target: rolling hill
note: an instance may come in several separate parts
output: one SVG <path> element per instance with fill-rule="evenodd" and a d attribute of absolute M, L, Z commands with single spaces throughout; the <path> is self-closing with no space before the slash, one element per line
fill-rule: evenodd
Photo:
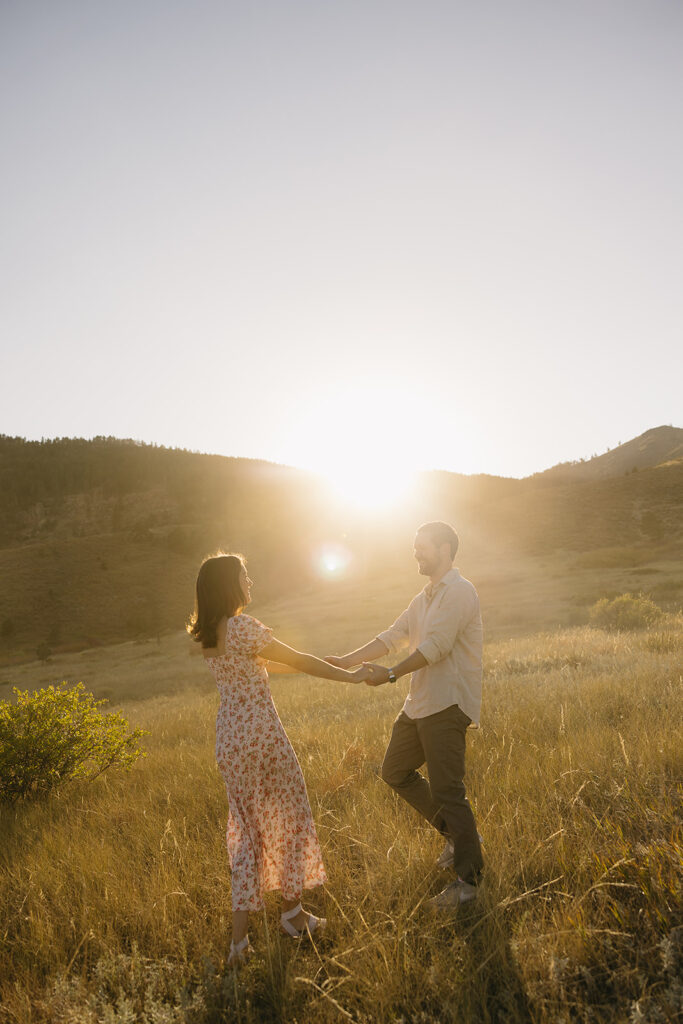
<path fill-rule="evenodd" d="M 609 478 L 644 469 L 683 462 L 683 430 L 669 425 L 650 429 L 641 435 L 606 452 L 588 459 L 559 464 L 546 471 L 543 475 L 567 480 Z"/>
<path fill-rule="evenodd" d="M 606 456 L 572 467 L 572 475 L 552 470 L 523 480 L 436 472 L 422 474 L 410 499 L 378 516 L 366 515 L 336 499 L 323 480 L 301 470 L 252 460 L 226 458 L 108 438 L 27 442 L 20 438 L 0 437 L 0 664 L 34 658 L 38 646 L 64 652 L 181 629 L 192 607 L 194 579 L 200 558 L 218 547 L 247 553 L 259 600 L 291 603 L 298 594 L 318 594 L 322 609 L 331 596 L 353 604 L 379 588 L 395 587 L 398 604 L 421 585 L 411 557 L 414 526 L 430 518 L 454 522 L 462 537 L 459 565 L 479 586 L 489 635 L 510 635 L 534 628 L 585 621 L 588 606 L 599 597 L 628 590 L 645 590 L 666 607 L 678 608 L 682 586 L 683 462 L 675 456 L 680 430 L 658 428 L 615 450 L 611 473 L 586 469 Z M 616 474 L 638 450 L 651 461 Z"/>

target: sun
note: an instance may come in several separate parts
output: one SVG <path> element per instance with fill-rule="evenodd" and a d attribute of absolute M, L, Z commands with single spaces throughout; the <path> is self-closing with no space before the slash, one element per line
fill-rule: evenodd
<path fill-rule="evenodd" d="M 384 511 L 403 503 L 410 495 L 414 482 L 415 474 L 397 465 L 385 464 L 353 460 L 352 464 L 328 466 L 322 474 L 326 480 L 333 496 L 353 508 L 371 513 Z"/>
<path fill-rule="evenodd" d="M 346 387 L 339 387 L 325 395 L 318 395 L 289 418 L 280 438 L 280 447 L 287 453 L 282 460 L 312 471 L 327 480 L 331 499 L 367 513 L 380 512 L 393 508 L 405 501 L 413 488 L 420 456 L 419 443 L 412 420 L 402 412 L 409 407 L 408 392 L 368 385 L 350 384 Z"/>

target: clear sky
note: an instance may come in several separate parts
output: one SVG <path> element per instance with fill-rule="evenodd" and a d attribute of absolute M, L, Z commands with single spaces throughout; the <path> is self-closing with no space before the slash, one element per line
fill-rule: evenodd
<path fill-rule="evenodd" d="M 0 433 L 30 437 L 111 435 L 350 473 L 374 467 L 390 481 L 413 467 L 521 476 L 614 446 L 654 426 L 683 421 L 683 4 L 678 0 L 342 0 L 215 0 L 1 0 L 0 5 L 0 331 Z"/>

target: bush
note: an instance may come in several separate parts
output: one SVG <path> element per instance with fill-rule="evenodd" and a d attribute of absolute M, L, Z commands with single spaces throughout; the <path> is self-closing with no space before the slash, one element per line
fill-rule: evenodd
<path fill-rule="evenodd" d="M 96 701 L 91 693 L 85 692 L 82 682 L 73 687 L 63 683 L 33 692 L 23 692 L 15 688 L 16 702 L 0 701 L 0 801 L 12 803 L 27 795 L 44 793 L 63 783 L 77 779 L 92 780 L 111 767 L 129 769 L 141 754 L 138 741 L 145 734 L 141 728 L 128 732 L 128 722 L 118 713 L 101 714 L 99 708 L 106 700 Z"/>
<path fill-rule="evenodd" d="M 612 631 L 627 630 L 646 628 L 657 622 L 662 616 L 662 611 L 653 601 L 641 594 L 637 595 L 626 593 L 612 599 L 602 598 L 590 610 L 590 624 Z"/>

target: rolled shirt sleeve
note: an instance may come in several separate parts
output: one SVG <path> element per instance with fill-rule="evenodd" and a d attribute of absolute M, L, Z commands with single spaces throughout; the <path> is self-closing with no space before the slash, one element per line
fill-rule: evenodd
<path fill-rule="evenodd" d="M 404 611 L 388 629 L 378 634 L 376 639 L 378 639 L 386 646 L 389 653 L 394 653 L 404 647 L 409 643 L 409 619 L 410 607 Z"/>
<path fill-rule="evenodd" d="M 427 664 L 411 673 L 410 688 L 402 709 L 408 717 L 418 719 L 433 715 L 456 703 L 473 723 L 478 723 L 481 708 L 482 648 L 483 633 L 477 593 L 471 582 L 463 578 L 457 568 L 453 567 L 436 586 L 426 586 L 390 628 L 378 634 L 377 638 L 392 653 L 403 647 L 419 651 Z"/>
<path fill-rule="evenodd" d="M 476 609 L 477 603 L 476 593 L 459 588 L 449 588 L 444 594 L 437 610 L 429 625 L 427 636 L 416 647 L 430 665 L 439 662 L 449 655 L 454 646 L 457 636 L 469 622 Z"/>

